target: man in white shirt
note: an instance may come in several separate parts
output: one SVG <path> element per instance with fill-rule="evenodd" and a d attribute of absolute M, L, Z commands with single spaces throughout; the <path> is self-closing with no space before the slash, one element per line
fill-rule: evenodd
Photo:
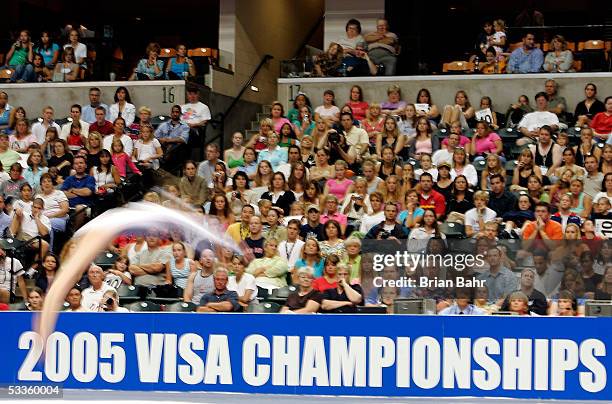
<path fill-rule="evenodd" d="M 460 139 L 460 135 L 456 133 L 450 133 L 448 137 L 448 143 L 446 147 L 442 147 L 433 154 L 432 159 L 433 165 L 437 166 L 444 162 L 449 163 L 453 161 L 452 158 L 455 148 L 459 146 Z"/>
<path fill-rule="evenodd" d="M 43 108 L 42 115 L 42 121 L 37 122 L 33 124 L 31 130 L 32 134 L 36 137 L 36 141 L 39 145 L 43 144 L 46 138 L 46 132 L 49 127 L 54 127 L 57 131 L 59 137 L 61 130 L 59 125 L 53 121 L 54 115 L 54 110 L 51 106 L 47 106 Z"/>
<path fill-rule="evenodd" d="M 61 133 L 59 135 L 60 139 L 66 140 L 70 133 L 72 122 L 79 121 L 81 128 L 81 134 L 87 137 L 89 133 L 89 123 L 85 122 L 86 121 L 81 120 L 81 112 L 82 110 L 80 104 L 75 104 L 71 106 L 70 115 L 73 120 L 63 125 L 61 129 Z"/>
<path fill-rule="evenodd" d="M 98 87 L 93 87 L 89 89 L 89 105 L 83 106 L 82 111 L 82 119 L 90 124 L 96 121 L 95 111 L 97 107 L 103 107 L 106 112 L 106 120 L 110 119 L 109 118 L 109 109 L 108 105 L 100 102 L 101 95 L 101 91 Z"/>
<path fill-rule="evenodd" d="M 465 232 L 468 237 L 479 237 L 484 236 L 485 224 L 494 220 L 497 216 L 495 211 L 487 207 L 489 199 L 489 195 L 487 191 L 481 191 L 476 192 L 474 196 L 474 203 L 475 207 L 469 210 L 465 214 Z"/>
<path fill-rule="evenodd" d="M 199 96 L 197 88 L 191 87 L 187 87 L 187 95 L 188 103 L 181 106 L 182 113 L 181 122 L 185 123 L 191 128 L 197 128 L 205 126 L 211 118 L 210 108 L 205 104 L 199 101 Z"/>
<path fill-rule="evenodd" d="M 368 151 L 369 139 L 367 132 L 363 129 L 355 126 L 353 117 L 351 113 L 346 112 L 341 114 L 340 120 L 344 133 L 346 143 L 350 148 L 347 154 L 354 156 L 359 156 Z"/>
<path fill-rule="evenodd" d="M 534 287 L 548 297 L 551 296 L 560 284 L 565 269 L 562 263 L 554 263 L 549 261 L 548 252 L 540 249 L 533 252 L 533 261 L 536 272 Z"/>
<path fill-rule="evenodd" d="M 548 125 L 555 131 L 559 129 L 567 129 L 567 125 L 560 123 L 556 114 L 548 111 L 548 100 L 546 92 L 540 92 L 536 94 L 536 111 L 526 114 L 521 120 L 518 125 L 518 128 L 523 136 L 516 141 L 517 146 L 534 143 L 538 134 L 538 130 L 543 126 Z"/>
<path fill-rule="evenodd" d="M 385 220 L 383 208 L 383 195 L 379 192 L 373 192 L 370 196 L 370 202 L 372 209 L 372 214 L 366 214 L 362 217 L 359 232 L 364 234 L 364 235 L 368 233 L 371 228 L 377 224 Z"/>
<path fill-rule="evenodd" d="M 287 240 L 280 241 L 278 248 L 279 254 L 283 260 L 287 261 L 289 270 L 290 272 L 294 267 L 296 262 L 301 256 L 302 247 L 304 246 L 305 242 L 299 239 L 299 236 L 301 225 L 300 221 L 296 219 L 289 220 L 287 227 Z"/>
<path fill-rule="evenodd" d="M 39 236 L 43 237 L 48 235 L 51 230 L 51 226 L 49 218 L 43 214 L 44 206 L 44 201 L 40 198 L 36 198 L 33 202 L 30 212 L 20 208 L 15 208 L 12 221 L 10 227 L 10 233 L 16 238 L 23 241 L 27 241 L 35 237 Z M 42 240 L 41 252 L 43 257 L 48 252 L 49 244 L 44 240 Z M 34 248 L 38 248 L 38 241 L 31 244 Z"/>
<path fill-rule="evenodd" d="M 83 290 L 81 304 L 87 311 L 95 312 L 99 312 L 100 303 L 104 293 L 110 290 L 115 291 L 111 286 L 104 282 L 105 276 L 103 269 L 96 265 L 91 265 L 88 271 L 88 279 L 91 286 Z"/>
<path fill-rule="evenodd" d="M 20 261 L 14 258 L 6 257 L 6 254 L 4 250 L 0 248 L 0 303 L 8 303 L 10 298 L 10 292 L 14 293 L 16 285 L 18 285 L 22 296 L 27 296 L 27 288 L 23 276 L 25 272 Z"/>

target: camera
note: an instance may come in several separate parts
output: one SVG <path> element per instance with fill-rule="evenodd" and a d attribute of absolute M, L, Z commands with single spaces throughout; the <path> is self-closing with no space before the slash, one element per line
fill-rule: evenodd
<path fill-rule="evenodd" d="M 232 193 L 234 198 L 239 199 L 241 198 L 241 193 L 237 191 L 235 191 Z"/>
<path fill-rule="evenodd" d="M 215 177 L 219 177 L 223 174 L 219 172 L 215 172 L 214 175 Z"/>
<path fill-rule="evenodd" d="M 338 132 L 334 130 L 328 132 L 328 140 L 332 145 L 335 144 L 337 145 L 340 141 L 340 134 L 336 133 Z"/>
<path fill-rule="evenodd" d="M 379 234 L 381 239 L 388 239 L 391 235 L 391 233 L 385 230 L 382 230 Z"/>
<path fill-rule="evenodd" d="M 363 196 L 359 195 L 355 195 L 355 199 L 358 200 L 362 200 L 364 199 Z"/>

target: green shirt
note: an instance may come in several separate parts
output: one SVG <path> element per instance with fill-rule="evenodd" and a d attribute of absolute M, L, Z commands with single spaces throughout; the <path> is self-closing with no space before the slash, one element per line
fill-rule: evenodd
<path fill-rule="evenodd" d="M 23 65 L 28 63 L 28 49 L 26 48 L 21 47 L 19 48 L 15 48 L 15 50 L 9 62 L 9 65 L 12 66 Z"/>
<path fill-rule="evenodd" d="M 20 159 L 20 155 L 16 151 L 9 149 L 3 153 L 0 153 L 0 162 L 1 162 L 4 169 L 7 173 L 9 169 L 12 164 L 19 161 Z"/>

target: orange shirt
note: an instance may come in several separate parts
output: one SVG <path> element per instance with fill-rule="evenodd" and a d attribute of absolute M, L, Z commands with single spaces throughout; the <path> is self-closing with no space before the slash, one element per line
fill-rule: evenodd
<path fill-rule="evenodd" d="M 544 228 L 544 232 L 547 234 L 549 238 L 555 240 L 559 240 L 563 239 L 563 234 L 562 227 L 559 223 L 549 219 L 545 224 Z M 530 221 L 525 227 L 523 231 L 523 239 L 529 239 L 532 234 L 536 231 L 537 221 Z M 539 234 L 536 237 L 536 239 L 543 239 Z"/>

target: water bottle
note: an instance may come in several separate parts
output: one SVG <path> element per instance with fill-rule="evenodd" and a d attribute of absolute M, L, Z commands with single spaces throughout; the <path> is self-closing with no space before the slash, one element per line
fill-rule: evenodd
<path fill-rule="evenodd" d="M 340 74 L 341 76 L 346 77 L 347 75 L 347 67 L 346 63 L 342 63 L 341 69 L 340 70 Z"/>
<path fill-rule="evenodd" d="M 479 58 L 477 55 L 474 60 L 474 67 L 477 72 L 479 69 Z"/>

